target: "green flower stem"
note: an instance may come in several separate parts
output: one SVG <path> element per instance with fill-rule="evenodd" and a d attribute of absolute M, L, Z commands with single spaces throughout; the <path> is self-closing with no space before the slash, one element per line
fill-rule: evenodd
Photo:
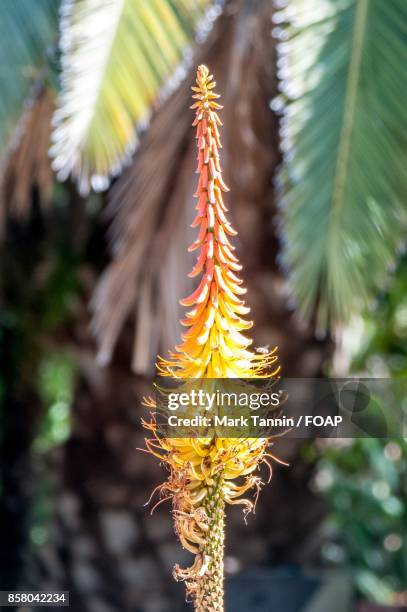
<path fill-rule="evenodd" d="M 195 608 L 196 612 L 224 612 L 224 590 L 223 586 L 224 578 L 224 527 L 225 505 L 222 488 L 222 478 L 220 476 L 209 490 L 203 505 L 209 519 L 209 529 L 206 542 L 202 552 L 205 558 L 209 558 L 208 568 L 204 575 L 198 579 L 198 588 L 195 601 Z"/>

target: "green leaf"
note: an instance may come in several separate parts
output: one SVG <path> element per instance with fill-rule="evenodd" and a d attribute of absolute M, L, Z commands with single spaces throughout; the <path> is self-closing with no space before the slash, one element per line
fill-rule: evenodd
<path fill-rule="evenodd" d="M 32 92 L 33 84 L 37 81 L 42 80 L 47 70 L 47 59 L 46 55 L 57 38 L 57 15 L 59 2 L 55 0 L 13 0 L 6 2 L 2 2 L 0 10 L 0 82 L 1 86 L 0 109 L 0 156 L 2 156 L 8 143 L 14 134 L 17 124 L 22 114 L 25 102 Z"/>
<path fill-rule="evenodd" d="M 160 89 L 173 72 L 194 32 L 198 20 L 202 17 L 209 0 L 75 0 L 65 0 L 62 11 L 61 30 L 62 66 L 62 92 L 55 116 L 54 144 L 51 150 L 53 166 L 62 181 L 70 174 L 77 180 L 80 192 L 85 195 L 92 186 L 96 190 L 105 189 L 109 183 L 109 177 L 118 173 L 138 142 L 137 126 L 146 121 Z"/>
<path fill-rule="evenodd" d="M 319 327 L 323 328 L 348 318 L 386 285 L 390 269 L 397 260 L 407 229 L 406 133 L 407 117 L 407 46 L 407 1 L 400 0 L 293 0 L 283 12 L 278 13 L 277 20 L 287 20 L 283 31 L 286 39 L 279 46 L 283 101 L 282 146 L 284 157 L 280 177 L 281 225 L 284 245 L 282 259 L 289 272 L 293 294 L 304 317 L 309 318 L 316 314 Z"/>

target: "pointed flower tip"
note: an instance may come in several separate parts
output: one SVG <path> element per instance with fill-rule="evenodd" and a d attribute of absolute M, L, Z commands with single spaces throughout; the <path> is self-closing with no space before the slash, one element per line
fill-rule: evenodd
<path fill-rule="evenodd" d="M 206 65 L 202 64 L 198 66 L 197 73 L 197 78 L 200 79 L 207 79 L 209 75 L 209 70 Z"/>
<path fill-rule="evenodd" d="M 202 95 L 203 94 L 213 96 L 213 92 L 211 91 L 215 85 L 215 82 L 213 81 L 213 77 L 206 65 L 202 65 L 198 66 L 196 76 L 197 93 Z"/>

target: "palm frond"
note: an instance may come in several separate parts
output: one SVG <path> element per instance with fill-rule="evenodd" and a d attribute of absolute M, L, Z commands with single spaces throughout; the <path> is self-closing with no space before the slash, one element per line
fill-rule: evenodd
<path fill-rule="evenodd" d="M 303 314 L 309 319 L 316 310 L 319 327 L 324 328 L 336 321 L 346 320 L 352 311 L 367 303 L 386 282 L 389 270 L 396 260 L 406 234 L 407 222 L 406 188 L 407 62 L 407 3 L 403 0 L 295 0 L 277 15 L 277 21 L 285 23 L 284 40 L 278 45 L 284 107 L 281 133 L 284 159 L 280 175 L 281 224 L 283 240 L 283 261 L 289 272 L 293 293 Z"/>
<path fill-rule="evenodd" d="M 54 118 L 55 126 L 51 151 L 53 166 L 62 181 L 70 174 L 77 180 L 80 192 L 85 195 L 90 189 L 103 190 L 109 185 L 109 176 L 117 174 L 134 149 L 138 141 L 137 127 L 148 119 L 151 105 L 166 80 L 171 76 L 205 9 L 209 4 L 209 0 L 64 0 L 61 13 L 62 91 Z"/>
<path fill-rule="evenodd" d="M 47 65 L 47 53 L 57 37 L 57 17 L 59 1 L 55 0 L 14 0 L 10 2 L 3 2 L 0 11 L 0 83 L 1 87 L 0 110 L 0 157 L 4 157 L 7 146 L 15 135 L 16 126 L 23 112 L 23 104 L 30 95 L 33 83 L 43 78 Z"/>
<path fill-rule="evenodd" d="M 0 237 L 4 230 L 4 223 L 7 217 L 22 219 L 27 218 L 31 209 L 33 187 L 37 188 L 38 200 L 43 209 L 50 208 L 54 178 L 48 154 L 51 128 L 51 119 L 55 106 L 53 93 L 44 87 L 26 109 L 20 121 L 20 136 L 14 146 L 9 148 L 8 154 L 3 162 L 2 172 L 0 174 Z"/>

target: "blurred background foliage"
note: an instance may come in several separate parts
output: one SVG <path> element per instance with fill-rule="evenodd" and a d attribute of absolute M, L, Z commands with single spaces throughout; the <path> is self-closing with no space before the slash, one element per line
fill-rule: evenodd
<path fill-rule="evenodd" d="M 316 486 L 326 498 L 329 510 L 326 525 L 329 541 L 322 550 L 325 557 L 331 563 L 346 563 L 359 592 L 369 599 L 388 605 L 397 603 L 397 594 L 405 589 L 407 570 L 407 508 L 406 503 L 407 481 L 407 454 L 406 431 L 401 431 L 397 439 L 368 439 L 348 440 L 310 449 L 310 457 L 318 457 L 318 470 L 315 481 Z M 352 336 L 352 347 L 348 347 L 350 362 L 350 373 L 368 377 L 406 377 L 407 370 L 407 258 L 403 256 L 390 287 L 378 297 L 371 309 L 350 326 L 344 336 Z M 403 398 L 401 412 L 407 415 L 407 398 Z M 405 604 L 405 600 L 399 600 L 400 605 Z M 386 406 L 381 406 L 382 410 L 386 411 Z M 355 346 L 355 329 L 357 341 Z"/>
<path fill-rule="evenodd" d="M 75 373 L 75 364 L 71 355 L 57 352 L 46 355 L 40 365 L 38 387 L 45 410 L 33 447 L 36 452 L 44 452 L 56 445 L 61 444 L 68 438 L 70 431 L 70 412 L 73 396 Z"/>
<path fill-rule="evenodd" d="M 316 478 L 316 484 L 326 497 L 329 510 L 326 525 L 329 541 L 325 545 L 322 552 L 327 561 L 333 563 L 345 563 L 349 569 L 357 590 L 366 598 L 387 605 L 402 604 L 402 599 L 396 595 L 405 589 L 407 550 L 406 536 L 407 516 L 405 501 L 407 446 L 402 438 L 396 440 L 360 439 L 336 446 L 328 446 L 320 453 L 319 468 Z"/>
<path fill-rule="evenodd" d="M 81 610 L 100 610 L 88 592 L 99 571 L 106 609 L 135 609 L 151 574 L 168 576 L 175 554 L 165 538 L 170 517 L 163 513 L 151 534 L 143 522 L 143 504 L 156 476 L 134 449 L 140 443 L 138 402 L 158 348 L 167 350 L 177 332 L 177 299 L 185 289 L 184 270 L 187 235 L 179 226 L 190 219 L 193 152 L 188 111 L 191 66 L 206 60 L 217 76 L 224 103 L 225 168 L 234 198 L 231 211 L 236 218 L 254 313 L 257 345 L 278 342 L 286 374 L 309 376 L 332 372 L 333 353 L 343 355 L 347 374 L 378 377 L 407 376 L 407 260 L 400 246 L 406 230 L 405 143 L 405 78 L 407 3 L 403 0 L 232 0 L 221 2 L 172 0 L 66 1 L 58 18 L 59 3 L 49 0 L 16 0 L 0 7 L 0 78 L 3 93 L 0 105 L 0 360 L 0 512 L 2 585 L 7 589 L 27 579 L 36 584 L 69 585 Z M 270 492 L 264 491 L 255 526 L 246 533 L 244 551 L 231 537 L 232 553 L 257 563 L 296 563 L 346 566 L 360 596 L 383 604 L 402 604 L 407 587 L 407 460 L 406 431 L 394 440 L 365 439 L 295 449 L 287 475 L 276 472 Z M 99 370 L 88 307 L 93 295 L 99 344 L 105 341 L 109 355 L 118 344 L 110 367 Z M 313 554 L 298 534 L 309 529 L 314 542 L 321 519 L 318 502 L 308 496 L 313 489 L 326 505 L 324 541 Z M 117 548 L 109 549 L 109 533 L 126 534 L 126 524 L 133 525 L 128 534 L 140 533 L 138 548 L 119 555 Z M 132 602 L 120 600 L 123 584 L 136 584 Z M 48 153 L 52 139 L 54 168 L 66 182 L 56 182 Z M 170 602 L 174 593 L 164 580 L 159 589 Z M 318 308 L 320 329 L 329 327 L 326 337 L 314 333 Z M 303 524 L 296 510 L 299 504 L 308 510 Z M 114 179 L 106 197 L 88 191 L 106 189 Z M 168 610 L 160 603 L 140 611 Z M 33 549 L 34 570 L 27 561 L 28 549 Z M 298 323 L 299 310 L 312 321 Z M 146 379 L 129 372 L 133 364 Z"/>

